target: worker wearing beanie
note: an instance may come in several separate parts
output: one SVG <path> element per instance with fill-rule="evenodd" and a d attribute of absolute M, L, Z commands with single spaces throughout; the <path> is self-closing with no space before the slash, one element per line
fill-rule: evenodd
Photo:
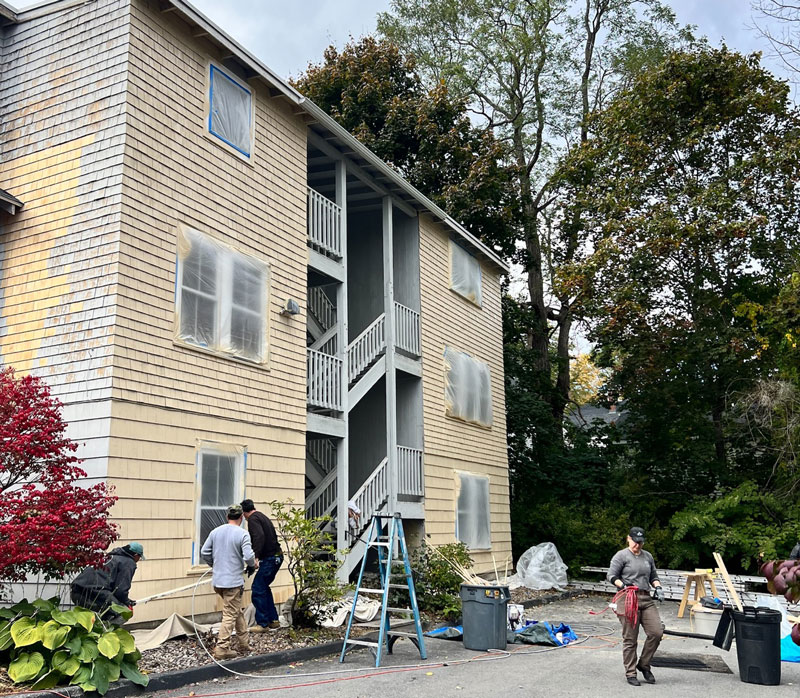
<path fill-rule="evenodd" d="M 654 600 L 663 601 L 664 595 L 652 555 L 642 547 L 645 540 L 645 533 L 642 528 L 632 527 L 627 538 L 627 547 L 614 555 L 610 564 L 607 579 L 620 590 L 631 589 L 624 597 L 629 605 L 639 606 L 634 624 L 627 613 L 616 611 L 622 625 L 623 649 L 623 661 L 627 682 L 636 687 L 641 685 L 637 677 L 637 669 L 641 672 L 645 681 L 651 684 L 656 682 L 650 664 L 660 643 L 663 633 L 663 625 Z M 641 656 L 637 664 L 637 647 L 639 624 L 644 628 L 646 639 Z M 649 588 L 654 586 L 654 598 L 650 597 Z"/>
<path fill-rule="evenodd" d="M 216 660 L 237 658 L 237 653 L 231 646 L 231 637 L 235 628 L 239 650 L 246 653 L 249 649 L 249 633 L 242 606 L 244 587 L 244 568 L 247 567 L 248 576 L 254 572 L 257 565 L 249 534 L 242 528 L 243 511 L 241 505 L 237 504 L 227 508 L 227 523 L 213 529 L 202 546 L 200 556 L 208 564 L 212 566 L 212 583 L 215 591 L 222 599 L 222 619 L 214 654 Z"/>

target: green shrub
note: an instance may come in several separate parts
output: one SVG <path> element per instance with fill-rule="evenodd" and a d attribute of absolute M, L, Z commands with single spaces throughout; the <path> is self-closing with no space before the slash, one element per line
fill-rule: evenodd
<path fill-rule="evenodd" d="M 295 505 L 291 499 L 285 502 L 275 501 L 270 503 L 271 515 L 282 548 L 287 569 L 292 579 L 294 590 L 291 612 L 293 625 L 315 627 L 323 619 L 319 617 L 319 608 L 341 598 L 343 590 L 336 577 L 339 564 L 336 547 L 322 529 L 331 517 L 307 518 L 303 507 Z"/>
<path fill-rule="evenodd" d="M 30 684 L 33 690 L 45 690 L 64 683 L 78 686 L 86 692 L 95 691 L 102 695 L 107 692 L 110 684 L 122 676 L 144 687 L 150 679 L 137 669 L 141 653 L 136 649 L 133 636 L 126 630 L 105 624 L 94 612 L 80 607 L 61 612 L 58 607 L 59 598 L 49 600 L 37 599 L 31 603 L 24 600 L 8 608 L 0 609 L 0 665 L 5 666 L 9 676 L 15 684 Z M 126 619 L 132 615 L 129 609 L 116 605 L 111 608 Z"/>
<path fill-rule="evenodd" d="M 424 543 L 413 552 L 410 560 L 419 610 L 441 615 L 449 621 L 455 621 L 461 613 L 460 588 L 463 581 L 453 570 L 444 558 L 451 560 L 468 569 L 472 566 L 472 559 L 466 546 L 462 543 L 455 543 L 434 547 Z"/>

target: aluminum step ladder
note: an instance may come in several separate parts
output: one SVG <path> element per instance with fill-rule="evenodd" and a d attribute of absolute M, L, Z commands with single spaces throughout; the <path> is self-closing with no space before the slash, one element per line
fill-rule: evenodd
<path fill-rule="evenodd" d="M 415 590 L 402 521 L 400 514 L 390 515 L 375 514 L 372 518 L 344 639 L 339 662 L 344 662 L 347 651 L 360 646 L 370 647 L 375 656 L 375 667 L 379 667 L 384 648 L 391 655 L 394 642 L 399 638 L 407 637 L 416 645 L 422 660 L 427 658 Z M 357 604 L 360 594 L 381 595 L 380 622 L 372 627 L 379 627 L 378 642 L 350 638 Z M 369 551 L 376 548 L 381 589 L 366 588 L 362 585 Z M 410 608 L 390 607 L 389 602 L 390 590 L 403 589 L 408 591 Z M 414 631 L 394 629 L 391 625 L 410 626 L 413 619 Z M 395 614 L 404 614 L 405 619 L 391 618 Z M 396 549 L 400 558 L 392 560 Z M 402 571 L 396 571 L 402 561 Z"/>

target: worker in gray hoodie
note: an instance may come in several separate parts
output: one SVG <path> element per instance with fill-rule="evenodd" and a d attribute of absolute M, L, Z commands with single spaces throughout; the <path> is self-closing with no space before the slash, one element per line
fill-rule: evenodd
<path fill-rule="evenodd" d="M 238 656 L 231 644 L 231 637 L 235 627 L 238 650 L 244 653 L 249 650 L 249 633 L 242 606 L 244 587 L 244 572 L 245 566 L 249 577 L 255 572 L 257 564 L 252 546 L 250 535 L 241 526 L 244 512 L 239 504 L 228 507 L 227 514 L 227 523 L 213 529 L 202 546 L 200 556 L 208 564 L 212 566 L 212 583 L 215 591 L 222 599 L 222 619 L 214 654 L 215 659 L 221 660 L 234 658 Z"/>

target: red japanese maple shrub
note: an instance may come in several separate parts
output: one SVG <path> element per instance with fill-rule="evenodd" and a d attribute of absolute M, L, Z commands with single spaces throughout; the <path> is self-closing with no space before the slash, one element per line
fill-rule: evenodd
<path fill-rule="evenodd" d="M 24 580 L 27 575 L 40 573 L 45 579 L 59 579 L 66 573 L 88 565 L 101 565 L 105 559 L 103 552 L 117 537 L 116 527 L 109 521 L 110 509 L 116 500 L 105 483 L 83 488 L 78 481 L 87 475 L 79 466 L 80 460 L 74 454 L 78 446 L 65 436 L 65 425 L 60 413 L 61 402 L 51 396 L 48 386 L 38 377 L 27 375 L 18 379 L 11 368 L 0 370 L 0 586 Z"/>

